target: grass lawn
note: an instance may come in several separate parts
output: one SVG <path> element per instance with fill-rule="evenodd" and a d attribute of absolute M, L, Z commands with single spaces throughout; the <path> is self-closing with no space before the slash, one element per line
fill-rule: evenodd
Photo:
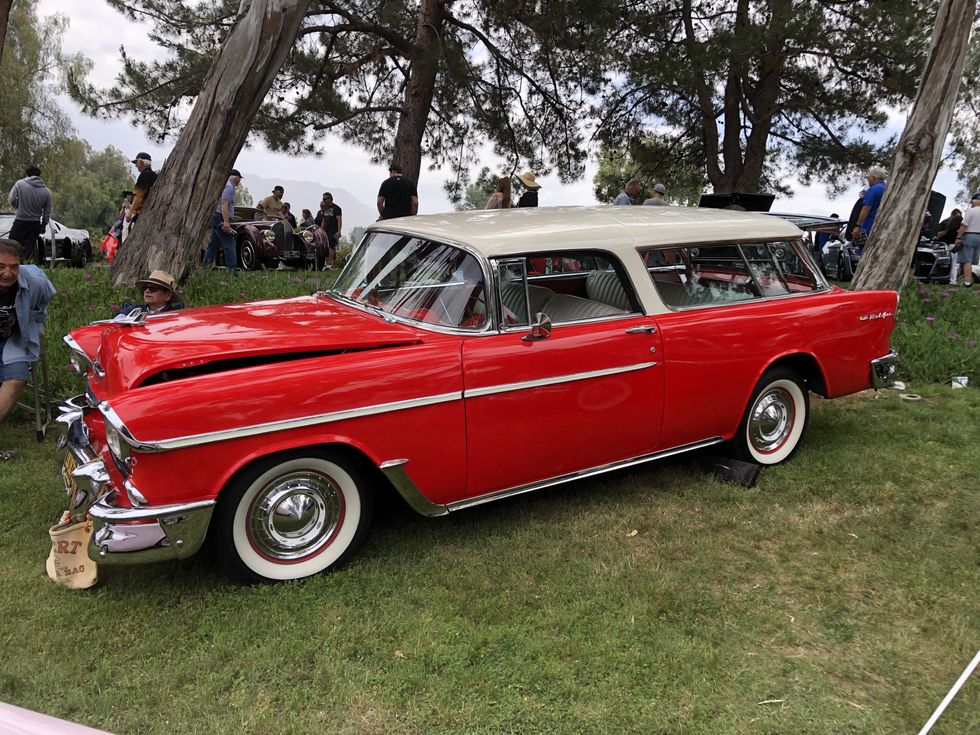
<path fill-rule="evenodd" d="M 919 730 L 980 646 L 977 527 L 980 508 L 980 377 L 971 377 L 970 389 L 916 383 L 919 402 L 904 401 L 896 391 L 868 392 L 831 402 L 815 399 L 808 437 L 792 461 L 763 471 L 751 490 L 702 473 L 695 457 L 678 458 L 566 485 L 437 519 L 426 519 L 395 503 L 381 508 L 371 536 L 354 563 L 334 575 L 269 587 L 237 587 L 214 569 L 206 552 L 184 563 L 103 569 L 103 582 L 91 591 L 67 591 L 44 577 L 48 527 L 66 504 L 58 472 L 61 455 L 49 440 L 37 445 L 26 413 L 0 427 L 0 445 L 19 451 L 17 460 L 0 465 L 0 501 L 6 526 L 0 540 L 0 700 L 120 733 L 913 733 Z M 975 676 L 955 699 L 932 733 L 966 733 L 980 730 L 980 687 Z M 55 324 L 92 317 L 58 313 Z"/>

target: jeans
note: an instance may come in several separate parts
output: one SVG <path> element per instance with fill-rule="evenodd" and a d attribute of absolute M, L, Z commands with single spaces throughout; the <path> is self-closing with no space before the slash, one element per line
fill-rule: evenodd
<path fill-rule="evenodd" d="M 223 222 L 223 216 L 219 213 L 213 213 L 211 223 L 211 236 L 202 261 L 202 266 L 211 264 L 216 258 L 219 245 L 223 248 L 225 268 L 232 273 L 236 272 L 237 264 L 236 244 L 234 234 L 225 232 L 222 228 Z"/>

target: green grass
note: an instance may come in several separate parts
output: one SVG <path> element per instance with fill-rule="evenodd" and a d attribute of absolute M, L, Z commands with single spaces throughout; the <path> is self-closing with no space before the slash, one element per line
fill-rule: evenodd
<path fill-rule="evenodd" d="M 909 733 L 920 729 L 978 647 L 977 543 L 980 479 L 980 390 L 916 384 L 923 401 L 907 402 L 896 391 L 870 392 L 834 401 L 815 400 L 808 438 L 791 462 L 762 471 L 756 488 L 747 489 L 702 473 L 695 458 L 679 458 L 570 484 L 438 519 L 423 519 L 398 504 L 382 504 L 372 534 L 354 563 L 334 575 L 271 587 L 239 588 L 216 571 L 206 553 L 184 563 L 104 569 L 102 584 L 85 593 L 63 589 L 43 577 L 47 527 L 65 505 L 58 475 L 60 455 L 49 442 L 35 444 L 26 413 L 0 428 L 0 445 L 18 450 L 18 460 L 0 466 L 0 504 L 6 524 L 0 540 L 0 700 L 122 733 Z M 978 731 L 980 692 L 975 678 L 967 684 L 933 730 L 937 735 Z M 304 274 L 260 273 L 240 277 L 256 293 L 309 287 L 289 281 Z M 216 274 L 187 287 L 195 304 L 239 293 Z"/>

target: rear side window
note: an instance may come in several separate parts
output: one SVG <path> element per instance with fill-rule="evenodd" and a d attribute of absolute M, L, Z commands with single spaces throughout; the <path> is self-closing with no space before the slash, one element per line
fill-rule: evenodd
<path fill-rule="evenodd" d="M 647 251 L 642 254 L 652 281 L 665 304 L 675 308 L 749 301 L 811 292 L 822 288 L 823 284 L 815 273 L 799 242 L 785 242 L 725 244 L 659 248 Z"/>

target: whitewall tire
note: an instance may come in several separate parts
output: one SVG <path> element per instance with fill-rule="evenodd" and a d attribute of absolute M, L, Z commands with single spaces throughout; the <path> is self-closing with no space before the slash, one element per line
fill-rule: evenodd
<path fill-rule="evenodd" d="M 774 465 L 788 459 L 798 447 L 805 432 L 809 416 L 809 399 L 806 385 L 796 372 L 785 368 L 776 368 L 765 372 L 754 390 L 735 439 L 735 448 L 742 459 L 764 465 Z"/>
<path fill-rule="evenodd" d="M 354 463 L 334 452 L 305 449 L 260 460 L 234 479 L 219 498 L 214 527 L 216 552 L 224 568 L 233 576 L 248 582 L 265 582 L 298 579 L 335 569 L 348 561 L 362 541 L 370 524 L 373 497 Z"/>

